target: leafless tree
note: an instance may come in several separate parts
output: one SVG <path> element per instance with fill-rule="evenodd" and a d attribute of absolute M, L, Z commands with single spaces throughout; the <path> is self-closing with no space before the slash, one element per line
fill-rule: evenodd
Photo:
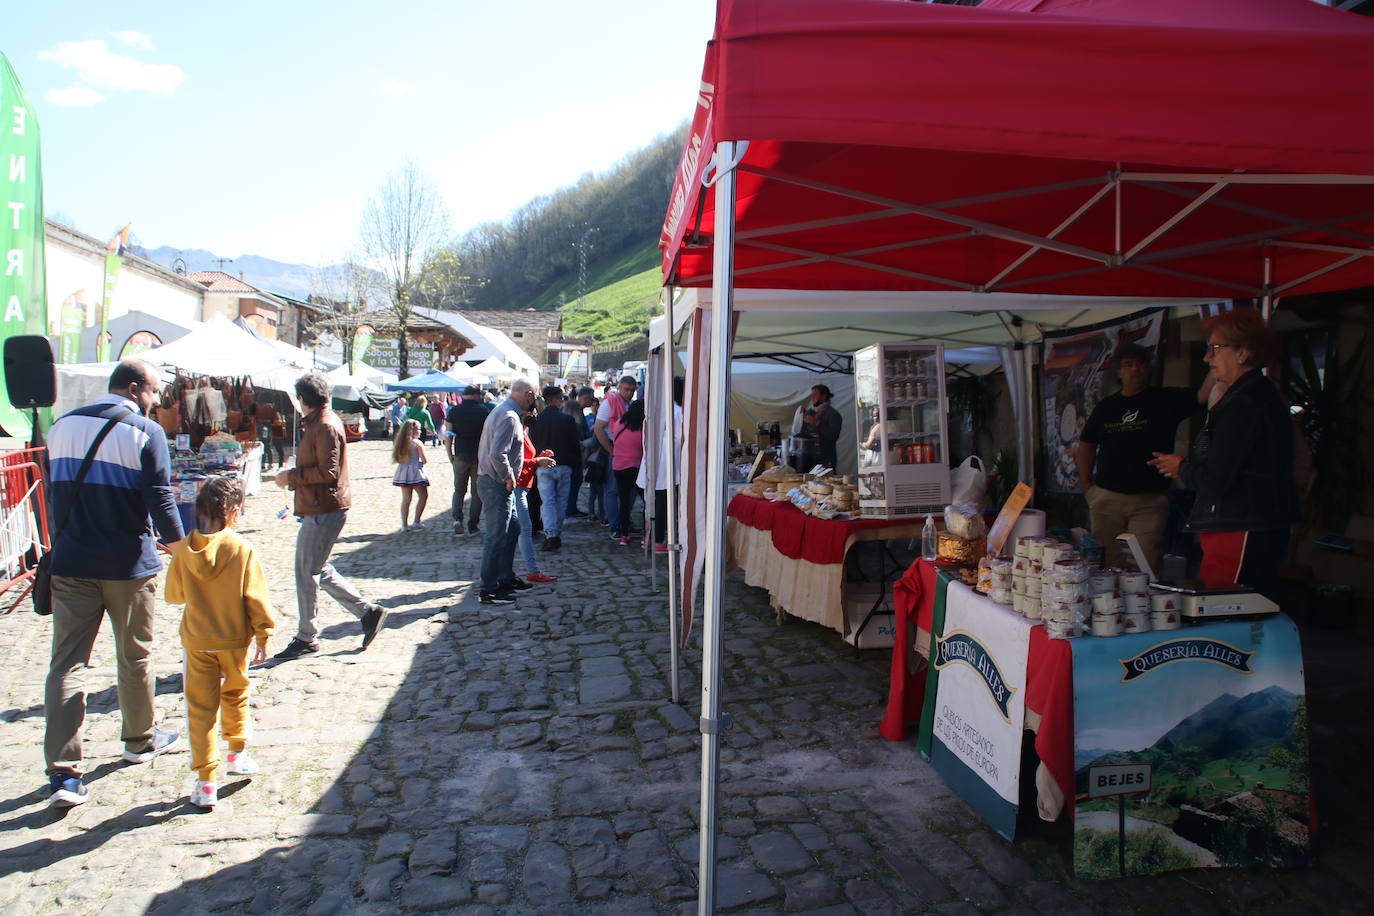
<path fill-rule="evenodd" d="M 331 335 L 341 343 L 343 363 L 351 364 L 353 337 L 359 324 L 365 321 L 363 317 L 370 308 L 369 294 L 379 284 L 375 272 L 368 270 L 356 255 L 350 254 L 337 263 L 313 270 L 308 303 L 319 307 L 306 328 L 304 316 L 302 322 L 302 341 L 317 342 L 323 334 Z"/>
<path fill-rule="evenodd" d="M 432 252 L 445 246 L 449 239 L 448 216 L 436 187 L 419 169 L 413 161 L 407 160 L 400 170 L 389 175 L 376 197 L 370 200 L 364 215 L 360 234 L 363 252 L 369 264 L 380 274 L 381 282 L 378 298 L 393 315 L 398 325 L 399 366 L 402 377 L 408 376 L 407 330 L 422 267 Z"/>

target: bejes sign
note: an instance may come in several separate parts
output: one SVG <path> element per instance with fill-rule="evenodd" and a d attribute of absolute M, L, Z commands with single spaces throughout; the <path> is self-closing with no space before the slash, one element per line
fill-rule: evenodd
<path fill-rule="evenodd" d="M 1121 764 L 1096 766 L 1089 768 L 1088 781 L 1088 794 L 1090 798 L 1097 798 L 1148 792 L 1151 787 L 1152 768 L 1150 764 Z"/>

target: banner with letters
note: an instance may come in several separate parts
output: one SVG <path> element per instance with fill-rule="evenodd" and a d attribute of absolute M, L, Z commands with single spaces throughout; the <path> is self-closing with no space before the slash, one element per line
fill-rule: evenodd
<path fill-rule="evenodd" d="M 1292 866 L 1306 864 L 1310 855 L 1307 717 L 1301 650 L 1296 626 L 1284 615 L 1257 621 L 1211 621 L 1201 626 L 1107 638 L 1073 639 L 1075 746 L 1074 866 L 1079 877 L 1102 878 L 1119 876 L 1123 835 L 1126 874 L 1147 874 L 1197 867 Z M 1151 775 L 1149 791 L 1125 796 L 1124 832 L 1117 798 L 1085 799 L 1091 767 L 1148 765 Z"/>
<path fill-rule="evenodd" d="M 999 833 L 1008 839 L 1014 838 L 1017 817 L 1027 661 L 1031 626 L 1037 623 L 995 603 L 961 582 L 947 585 L 943 629 L 932 645 L 933 666 L 938 672 L 932 728 L 931 761 L 937 772 Z"/>
<path fill-rule="evenodd" d="M 38 120 L 8 59 L 0 53 L 0 163 L 6 176 L 4 209 L 0 211 L 0 290 L 0 343 L 12 336 L 47 333 L 45 237 Z M 12 406 L 0 372 L 0 425 L 9 436 L 26 439 L 31 431 L 31 415 Z"/>
<path fill-rule="evenodd" d="M 1047 464 L 1048 490 L 1077 492 L 1081 488 L 1074 458 L 1079 436 L 1097 403 L 1118 388 L 1112 358 L 1119 344 L 1133 343 L 1154 353 L 1162 338 L 1164 310 L 1155 310 L 1145 313 L 1136 313 L 1123 320 L 1098 325 L 1085 331 L 1046 333 L 1043 349 L 1043 425 Z"/>

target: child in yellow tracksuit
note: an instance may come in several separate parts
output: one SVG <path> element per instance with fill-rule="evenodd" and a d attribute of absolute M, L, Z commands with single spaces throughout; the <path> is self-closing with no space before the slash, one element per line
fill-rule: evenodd
<path fill-rule="evenodd" d="M 187 605 L 179 628 L 185 654 L 183 679 L 192 756 L 191 766 L 198 774 L 191 802 L 206 809 L 217 804 L 218 743 L 220 725 L 229 747 L 225 768 L 229 774 L 254 774 L 260 769 L 245 747 L 251 730 L 249 716 L 248 646 L 256 640 L 252 664 L 265 661 L 267 641 L 275 626 L 267 585 L 253 547 L 234 530 L 244 496 L 240 484 L 231 478 L 213 478 L 203 485 L 196 501 L 197 526 L 175 550 L 168 570 L 165 597 L 168 602 Z"/>

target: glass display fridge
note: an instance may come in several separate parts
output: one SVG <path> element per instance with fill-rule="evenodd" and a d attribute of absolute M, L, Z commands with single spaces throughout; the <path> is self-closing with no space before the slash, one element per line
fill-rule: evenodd
<path fill-rule="evenodd" d="M 947 426 L 947 407 L 942 344 L 912 341 L 880 344 L 855 352 L 854 362 L 857 420 L 859 506 L 863 516 L 894 518 L 940 512 L 948 504 L 951 494 Z"/>

